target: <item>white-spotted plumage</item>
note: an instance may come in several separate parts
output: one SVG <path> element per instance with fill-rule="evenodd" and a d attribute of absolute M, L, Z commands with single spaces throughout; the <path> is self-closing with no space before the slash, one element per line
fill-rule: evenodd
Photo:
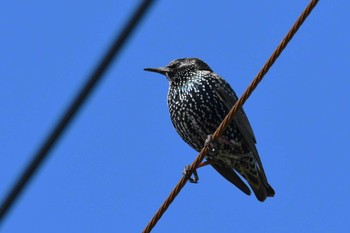
<path fill-rule="evenodd" d="M 213 133 L 227 114 L 238 98 L 233 90 L 227 82 L 211 70 L 209 66 L 198 58 L 185 58 L 175 60 L 165 67 L 157 68 L 148 68 L 144 70 L 161 73 L 169 79 L 169 88 L 167 100 L 171 119 L 175 129 L 185 142 L 197 151 L 201 150 L 209 135 Z M 219 139 L 213 143 L 214 149 L 208 154 L 206 158 L 215 169 L 228 180 L 235 185 L 245 193 L 249 195 L 250 191 L 246 184 L 239 177 L 236 172 L 246 179 L 257 197 L 259 201 L 264 201 L 266 197 L 274 195 L 274 191 L 267 181 L 266 176 L 255 145 L 256 142 L 254 134 L 249 122 L 243 110 L 240 110 Z"/>

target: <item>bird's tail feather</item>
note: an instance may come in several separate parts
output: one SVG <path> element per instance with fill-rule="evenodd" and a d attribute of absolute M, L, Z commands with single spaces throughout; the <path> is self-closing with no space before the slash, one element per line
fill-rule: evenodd
<path fill-rule="evenodd" d="M 243 192 L 248 195 L 252 194 L 251 193 L 250 189 L 248 187 L 241 179 L 231 167 L 229 167 L 222 163 L 214 162 L 209 159 L 208 160 L 217 172 L 219 173 L 226 179 L 237 187 Z"/>
<path fill-rule="evenodd" d="M 262 202 L 268 197 L 273 197 L 275 193 L 273 189 L 268 183 L 265 176 L 262 171 L 258 168 L 256 163 L 254 162 L 252 163 L 242 163 L 238 169 L 236 169 L 248 182 L 252 189 L 258 200 Z"/>

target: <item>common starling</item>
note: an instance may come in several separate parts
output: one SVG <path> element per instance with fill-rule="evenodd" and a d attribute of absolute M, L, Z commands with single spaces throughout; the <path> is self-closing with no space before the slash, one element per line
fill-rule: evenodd
<path fill-rule="evenodd" d="M 165 67 L 153 68 L 145 68 L 145 70 L 159 73 L 165 75 L 169 82 L 169 88 L 167 100 L 172 123 L 178 133 L 184 141 L 197 151 L 201 150 L 205 143 L 208 143 L 208 138 L 214 132 L 238 99 L 237 96 L 229 84 L 212 70 L 205 62 L 197 58 L 181 58 L 173 61 Z M 251 126 L 243 109 L 241 109 L 237 114 L 219 139 L 213 142 L 209 141 L 210 149 L 209 153 L 206 155 L 206 159 L 213 168 L 229 181 L 249 196 L 251 194 L 250 190 L 240 177 L 241 176 L 246 179 L 259 201 L 263 201 L 268 197 L 274 196 L 275 192 L 268 182 L 256 147 L 256 140 Z"/>

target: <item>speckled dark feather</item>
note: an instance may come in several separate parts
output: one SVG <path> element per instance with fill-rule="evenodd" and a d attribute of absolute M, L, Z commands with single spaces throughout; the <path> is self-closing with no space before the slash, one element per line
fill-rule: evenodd
<path fill-rule="evenodd" d="M 167 100 L 171 118 L 174 127 L 183 140 L 196 150 L 200 151 L 209 135 L 215 131 L 238 98 L 229 84 L 218 75 L 213 72 L 209 66 L 198 58 L 184 58 L 175 60 L 165 67 L 155 68 L 149 68 L 144 70 L 156 72 L 166 75 L 169 81 L 169 88 Z M 255 145 L 256 139 L 250 124 L 242 108 L 217 142 L 215 142 L 215 148 L 207 154 L 207 159 L 218 172 L 249 196 L 250 190 L 234 171 L 234 170 L 246 179 L 252 188 L 255 194 L 260 201 L 264 201 L 267 196 L 274 196 L 274 191 L 268 182 Z"/>

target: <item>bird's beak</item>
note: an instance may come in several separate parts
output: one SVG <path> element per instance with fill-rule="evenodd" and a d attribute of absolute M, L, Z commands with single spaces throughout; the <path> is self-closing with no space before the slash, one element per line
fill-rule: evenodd
<path fill-rule="evenodd" d="M 171 70 L 167 67 L 161 67 L 157 68 L 146 68 L 143 70 L 147 71 L 159 73 L 164 75 L 168 75 L 166 74 Z"/>

